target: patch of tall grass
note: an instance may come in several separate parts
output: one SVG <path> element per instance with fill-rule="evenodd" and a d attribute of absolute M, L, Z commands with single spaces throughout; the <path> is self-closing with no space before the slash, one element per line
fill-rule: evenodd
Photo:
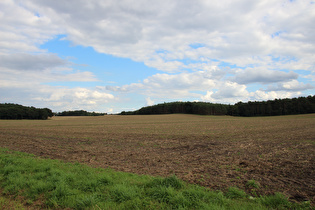
<path fill-rule="evenodd" d="M 0 148 L 0 187 L 4 196 L 6 195 L 22 197 L 30 203 L 41 203 L 40 208 L 62 208 L 85 209 L 274 209 L 298 208 L 309 207 L 306 205 L 291 204 L 282 194 L 277 194 L 273 196 L 250 199 L 248 195 L 240 189 L 234 188 L 230 188 L 226 193 L 220 192 L 215 192 L 199 186 L 186 184 L 175 176 L 166 177 L 166 178 L 159 177 L 143 176 L 127 173 L 119 172 L 109 169 L 94 168 L 80 164 L 67 163 L 56 160 L 44 159 L 25 153 L 11 151 L 6 149 Z M 0 200 L 2 205 L 7 205 Z"/>

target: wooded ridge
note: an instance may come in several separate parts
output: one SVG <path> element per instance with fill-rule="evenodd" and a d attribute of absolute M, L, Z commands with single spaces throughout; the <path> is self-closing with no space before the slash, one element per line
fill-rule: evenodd
<path fill-rule="evenodd" d="M 289 99 L 279 99 L 264 101 L 250 101 L 245 103 L 239 102 L 233 105 L 219 104 L 215 103 L 201 102 L 176 102 L 164 103 L 151 106 L 144 107 L 138 110 L 134 111 L 124 111 L 119 114 L 124 115 L 139 115 L 162 114 L 167 114 L 180 113 L 189 114 L 212 115 L 220 115 L 243 116 L 270 116 L 283 115 L 302 114 L 315 113 L 315 96 L 310 96 L 306 97 L 301 97 Z"/>

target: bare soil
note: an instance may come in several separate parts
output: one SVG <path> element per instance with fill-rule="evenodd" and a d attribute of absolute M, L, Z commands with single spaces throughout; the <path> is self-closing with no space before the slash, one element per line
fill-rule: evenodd
<path fill-rule="evenodd" d="M 243 118 L 224 116 L 170 115 L 140 116 L 113 116 L 91 117 L 54 117 L 50 120 L 42 121 L 20 120 L 22 121 L 0 120 L 0 146 L 45 157 L 73 162 L 80 162 L 96 167 L 108 167 L 120 171 L 158 176 L 168 176 L 174 174 L 185 181 L 207 187 L 212 189 L 225 191 L 228 187 L 236 186 L 255 196 L 270 194 L 280 192 L 288 196 L 291 200 L 300 202 L 308 200 L 315 204 L 315 114 L 307 115 Z M 248 185 L 248 180 L 254 180 L 259 188 Z"/>

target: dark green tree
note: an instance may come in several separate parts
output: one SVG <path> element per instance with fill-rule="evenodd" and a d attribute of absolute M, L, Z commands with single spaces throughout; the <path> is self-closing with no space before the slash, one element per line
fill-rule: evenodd
<path fill-rule="evenodd" d="M 51 110 L 47 108 L 39 109 L 40 108 L 22 106 L 22 105 L 7 103 L 3 104 L 0 104 L 0 119 L 44 119 L 42 120 L 48 119 L 48 118 L 53 116 L 53 114 Z"/>

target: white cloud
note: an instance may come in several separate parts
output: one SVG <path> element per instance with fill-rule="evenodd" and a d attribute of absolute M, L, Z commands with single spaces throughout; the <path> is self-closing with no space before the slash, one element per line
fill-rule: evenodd
<path fill-rule="evenodd" d="M 57 87 L 52 87 L 52 86 L 36 84 L 37 85 L 29 86 L 26 88 L 17 87 L 12 90 L 9 94 L 5 94 L 2 87 L 0 85 L 0 91 L 2 96 L 1 101 L 9 101 L 9 102 L 13 100 L 24 105 L 28 105 L 42 107 L 50 107 L 54 111 L 74 110 L 79 109 L 83 109 L 91 111 L 96 110 L 101 110 L 108 109 L 106 104 L 113 102 L 117 100 L 115 96 L 107 92 L 101 91 L 95 89 L 87 88 L 79 88 Z M 13 97 L 10 93 L 15 93 Z M 33 102 L 29 105 L 29 100 Z"/>
<path fill-rule="evenodd" d="M 43 71 L 29 71 L 13 70 L 0 67 L 0 87 L 8 87 L 6 88 L 15 87 L 19 87 L 32 85 L 39 84 L 54 82 L 88 82 L 97 81 L 94 74 L 90 72 L 82 72 L 73 70 L 68 68 L 55 70 L 56 69 L 50 69 Z"/>
<path fill-rule="evenodd" d="M 29 98 L 34 98 L 60 106 L 64 105 L 68 107 L 85 106 L 95 107 L 100 103 L 118 99 L 112 93 L 128 94 L 133 93 L 142 94 L 149 104 L 152 97 L 154 100 L 191 98 L 220 103 L 253 99 L 268 99 L 298 95 L 314 87 L 315 59 L 315 12 L 315 4 L 308 1 L 267 0 L 263 1 L 241 0 L 220 0 L 209 1 L 199 0 L 193 1 L 187 0 L 133 1 L 71 0 L 65 1 L 43 0 L 1 0 L 0 5 L 0 82 L 1 94 L 10 99 L 9 95 L 21 97 L 20 89 Z M 75 45 L 91 46 L 98 52 L 131 59 L 162 71 L 161 73 L 152 75 L 140 82 L 100 88 L 74 88 L 46 86 L 42 84 L 52 82 L 94 82 L 100 80 L 92 70 L 82 72 L 75 69 L 69 61 L 43 50 L 38 46 L 61 34 L 65 34 L 65 38 Z M 258 83 L 259 89 L 249 91 L 247 84 Z M 304 75 L 308 75 L 309 84 L 300 80 Z M 296 70 L 303 70 L 308 72 L 302 75 Z"/>
<path fill-rule="evenodd" d="M 204 101 L 208 101 L 214 103 L 234 103 L 240 101 L 245 100 L 249 98 L 249 93 L 246 89 L 246 85 L 240 85 L 236 83 L 232 82 L 221 82 L 216 88 L 219 90 L 215 91 L 207 91 L 206 95 L 200 97 Z"/>
<path fill-rule="evenodd" d="M 236 75 L 232 80 L 236 82 L 241 84 L 258 83 L 268 84 L 269 83 L 275 83 L 280 82 L 289 81 L 293 79 L 297 79 L 298 78 L 298 74 L 291 71 L 292 72 L 286 72 L 274 70 L 265 69 L 261 68 L 248 68 L 244 70 L 239 70 L 236 74 Z"/>
<path fill-rule="evenodd" d="M 146 99 L 147 106 L 151 106 L 154 105 L 154 101 L 150 99 L 152 98 L 149 97 L 147 98 Z"/>
<path fill-rule="evenodd" d="M 35 71 L 48 69 L 66 66 L 69 65 L 69 62 L 65 60 L 61 59 L 61 58 L 54 54 L 31 54 L 21 53 L 18 53 L 14 54 L 4 54 L 0 55 L 0 61 L 2 69 L 4 67 L 9 69 L 22 70 L 35 70 Z"/>
<path fill-rule="evenodd" d="M 60 33 L 62 31 L 58 25 L 52 22 L 51 18 L 43 16 L 36 15 L 36 11 L 32 11 L 24 7 L 24 3 L 27 3 L 27 1 L 2 0 L 0 3 L 0 15 L 1 19 L 0 34 L 1 39 L 0 44 L 0 52 L 6 53 L 27 52 L 39 52 L 43 50 L 38 49 L 38 45 L 45 42 L 50 39 L 56 34 Z"/>
<path fill-rule="evenodd" d="M 264 101 L 277 99 L 282 98 L 289 98 L 296 97 L 302 93 L 297 91 L 295 92 L 277 91 L 269 91 L 257 90 L 257 91 L 250 93 L 250 100 L 253 101 Z"/>
<path fill-rule="evenodd" d="M 127 92 L 135 92 L 140 93 L 144 95 L 151 96 L 159 98 L 175 99 L 184 98 L 199 97 L 199 94 L 193 93 L 196 91 L 203 91 L 214 88 L 219 81 L 217 80 L 221 78 L 225 75 L 217 75 L 217 67 L 213 67 L 206 71 L 199 71 L 188 73 L 187 72 L 173 75 L 167 74 L 156 74 L 149 77 L 145 79 L 140 83 L 135 83 L 128 85 L 120 86 L 107 86 L 106 89 L 110 91 Z"/>
<path fill-rule="evenodd" d="M 290 80 L 292 81 L 278 83 L 274 85 L 269 86 L 267 90 L 284 91 L 295 92 L 302 91 L 310 89 L 314 89 L 315 87 L 309 84 L 304 84 L 306 83 L 299 82 L 296 80 Z"/>
<path fill-rule="evenodd" d="M 55 1 L 42 1 L 34 0 L 23 4 L 47 18 L 53 23 L 62 26 L 62 30 L 68 34 L 68 39 L 79 45 L 94 47 L 97 51 L 124 57 L 128 57 L 164 71 L 171 72 L 181 69 L 184 64 L 176 59 L 192 59 L 198 61 L 203 57 L 221 60 L 238 65 L 261 63 L 261 58 L 275 54 L 280 57 L 293 56 L 298 59 L 307 58 L 310 63 L 315 64 L 310 58 L 314 55 L 314 31 L 312 24 L 315 20 L 313 11 L 314 5 L 307 2 L 264 1 L 264 2 L 246 0 L 234 1 L 213 1 L 209 2 L 201 1 L 160 1 L 156 2 L 140 1 L 101 1 L 67 1 L 67 3 Z M 200 43 L 204 46 L 197 49 L 189 49 L 193 43 Z M 248 59 L 249 63 L 243 63 L 246 59 L 256 55 L 256 59 Z M 165 53 L 156 54 L 155 52 L 162 49 Z"/>
<path fill-rule="evenodd" d="M 268 91 L 258 90 L 253 92 L 249 92 L 244 89 L 239 90 L 237 91 L 233 88 L 229 90 L 233 93 L 228 93 L 225 95 L 221 93 L 219 98 L 216 97 L 220 94 L 219 93 L 212 91 L 207 91 L 206 95 L 205 95 L 201 97 L 202 101 L 207 101 L 213 103 L 219 103 L 232 104 L 236 103 L 240 101 L 264 101 L 277 99 L 282 98 L 290 98 L 299 96 L 302 93 L 298 91 L 294 92 L 278 91 Z"/>
<path fill-rule="evenodd" d="M 300 95 L 301 91 L 314 88 L 308 84 L 301 83 L 296 80 L 290 79 L 296 77 L 296 74 L 281 72 L 267 71 L 265 76 L 259 72 L 255 75 L 255 71 L 252 76 L 248 73 L 247 83 L 256 82 L 271 84 L 276 84 L 276 86 L 267 86 L 266 90 L 249 91 L 247 86 L 240 81 L 234 81 L 224 80 L 225 76 L 217 67 L 213 67 L 212 70 L 204 71 L 199 71 L 188 73 L 184 73 L 171 75 L 167 74 L 157 74 L 149 77 L 143 80 L 142 83 L 135 83 L 128 85 L 114 87 L 110 86 L 105 87 L 104 89 L 117 92 L 141 93 L 142 94 L 149 97 L 146 98 L 147 105 L 152 104 L 150 97 L 154 97 L 157 101 L 161 102 L 165 99 L 179 100 L 184 99 L 191 99 L 211 102 L 214 103 L 230 103 L 232 104 L 240 101 L 257 100 L 268 100 L 278 98 L 283 98 L 294 97 Z M 221 73 L 219 76 L 215 74 L 219 71 Z M 242 73 L 246 78 L 246 75 L 243 71 Z"/>

